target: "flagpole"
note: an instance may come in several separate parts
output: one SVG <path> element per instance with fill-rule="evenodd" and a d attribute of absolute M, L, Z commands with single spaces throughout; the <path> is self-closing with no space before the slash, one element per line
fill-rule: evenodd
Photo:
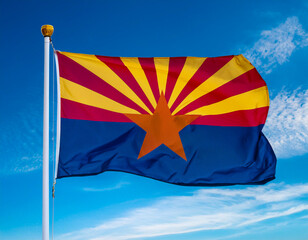
<path fill-rule="evenodd" d="M 49 60 L 50 38 L 53 33 L 53 26 L 49 25 L 45 25 L 41 27 L 41 31 L 44 37 L 44 100 L 43 123 L 43 181 L 42 208 L 42 240 L 49 240 Z"/>

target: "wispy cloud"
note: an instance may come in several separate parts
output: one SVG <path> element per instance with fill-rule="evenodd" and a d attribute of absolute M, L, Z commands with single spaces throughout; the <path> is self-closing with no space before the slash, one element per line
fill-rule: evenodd
<path fill-rule="evenodd" d="M 112 239 L 116 240 L 153 237 L 158 236 L 212 230 L 241 228 L 248 225 L 252 225 L 265 220 L 283 217 L 308 210 L 308 203 L 302 199 L 308 195 L 308 184 L 289 185 L 281 184 L 270 184 L 265 186 L 249 187 L 242 189 L 226 189 L 218 188 L 197 190 L 188 196 L 174 196 L 161 198 L 155 202 L 150 206 L 133 209 L 122 216 L 102 223 L 96 226 L 65 234 L 58 237 L 59 239 L 82 240 L 80 239 L 99 240 Z"/>
<path fill-rule="evenodd" d="M 293 52 L 296 48 L 300 48 L 308 46 L 308 33 L 305 32 L 297 17 L 288 17 L 285 22 L 274 28 L 270 30 L 266 30 L 261 32 L 261 38 L 249 49 L 248 49 L 244 55 L 249 59 L 258 70 L 262 72 L 269 73 L 278 65 L 280 65 L 287 61 Z"/>
<path fill-rule="evenodd" d="M 3 175 L 28 172 L 41 168 L 42 162 L 42 119 L 40 109 L 35 103 L 33 106 L 25 106 L 22 110 L 16 111 L 13 115 L 1 119 L 0 130 L 2 134 L 0 134 L 0 156 L 2 164 L 0 170 L 0 174 Z"/>
<path fill-rule="evenodd" d="M 119 183 L 115 185 L 110 187 L 100 188 L 83 188 L 84 191 L 93 192 L 101 192 L 114 190 L 119 189 L 126 185 L 128 185 L 131 183 L 127 182 L 119 182 Z"/>
<path fill-rule="evenodd" d="M 277 156 L 281 158 L 286 158 L 307 153 L 308 153 L 308 90 L 302 90 L 298 89 L 291 92 L 282 90 L 271 102 L 268 118 L 264 128 L 264 132 L 271 144 Z"/>

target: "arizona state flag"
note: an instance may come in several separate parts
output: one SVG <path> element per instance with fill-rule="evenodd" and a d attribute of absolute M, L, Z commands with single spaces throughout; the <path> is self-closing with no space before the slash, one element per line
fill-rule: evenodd
<path fill-rule="evenodd" d="M 268 90 L 264 81 L 250 62 L 241 55 L 233 56 L 200 58 L 196 57 L 145 58 L 111 57 L 61 52 L 57 52 L 60 77 L 61 107 L 61 126 L 60 149 L 57 178 L 98 174 L 107 171 L 119 171 L 131 173 L 179 185 L 219 185 L 242 184 L 262 184 L 275 178 L 276 157 L 269 143 L 261 131 L 266 120 L 269 106 Z"/>

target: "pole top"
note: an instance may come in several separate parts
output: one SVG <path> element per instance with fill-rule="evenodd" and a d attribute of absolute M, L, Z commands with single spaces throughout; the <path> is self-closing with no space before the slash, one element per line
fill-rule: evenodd
<path fill-rule="evenodd" d="M 44 37 L 51 37 L 53 33 L 54 29 L 52 25 L 44 25 L 41 27 L 41 31 Z"/>

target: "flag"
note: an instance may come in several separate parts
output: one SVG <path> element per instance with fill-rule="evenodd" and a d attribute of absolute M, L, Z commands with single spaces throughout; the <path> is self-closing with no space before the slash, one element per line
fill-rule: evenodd
<path fill-rule="evenodd" d="M 276 157 L 268 141 L 261 131 L 265 123 L 269 107 L 269 96 L 266 84 L 252 64 L 242 55 L 215 57 L 156 57 L 152 58 L 132 57 L 112 57 L 62 52 L 57 51 L 60 80 L 61 106 L 61 132 L 57 178 L 93 175 L 108 171 L 118 171 L 130 173 L 174 184 L 204 186 L 210 185 L 263 184 L 275 178 Z"/>

